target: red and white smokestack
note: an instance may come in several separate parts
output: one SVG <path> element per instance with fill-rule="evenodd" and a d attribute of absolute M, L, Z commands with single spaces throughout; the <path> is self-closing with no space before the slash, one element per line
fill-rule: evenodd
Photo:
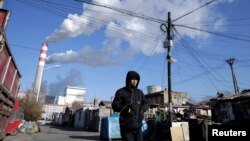
<path fill-rule="evenodd" d="M 40 65 L 44 66 L 46 61 L 46 56 L 48 48 L 48 44 L 47 43 L 43 43 L 42 46 L 41 53 L 40 51 L 39 65 Z"/>
<path fill-rule="evenodd" d="M 33 92 L 36 96 L 36 99 L 38 102 L 39 96 L 41 85 L 43 73 L 46 60 L 46 56 L 48 48 L 48 44 L 47 43 L 43 43 L 42 46 L 39 59 L 39 63 L 37 68 L 37 72 L 35 80 L 34 89 L 33 87 Z"/>

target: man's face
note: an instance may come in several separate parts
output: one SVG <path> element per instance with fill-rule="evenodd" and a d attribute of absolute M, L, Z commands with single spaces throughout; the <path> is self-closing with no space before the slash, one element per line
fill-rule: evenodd
<path fill-rule="evenodd" d="M 138 80 L 134 78 L 132 80 L 131 78 L 130 85 L 134 88 L 137 86 Z"/>

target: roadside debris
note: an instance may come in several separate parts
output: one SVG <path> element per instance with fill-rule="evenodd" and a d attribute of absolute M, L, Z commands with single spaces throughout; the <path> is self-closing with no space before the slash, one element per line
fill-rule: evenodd
<path fill-rule="evenodd" d="M 26 133 L 30 134 L 39 132 L 39 128 L 36 122 L 34 121 L 26 121 L 24 119 L 19 127 L 19 131 L 22 133 Z"/>

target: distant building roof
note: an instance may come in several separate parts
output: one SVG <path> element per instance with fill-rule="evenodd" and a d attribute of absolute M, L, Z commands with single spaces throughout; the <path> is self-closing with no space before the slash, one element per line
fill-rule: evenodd
<path fill-rule="evenodd" d="M 99 106 L 111 107 L 112 102 L 110 101 L 100 101 Z"/>
<path fill-rule="evenodd" d="M 250 98 L 250 92 L 245 92 L 247 93 L 242 93 L 230 96 L 226 96 L 218 98 L 211 99 L 213 100 L 224 101 L 229 101 L 234 100 L 238 99 L 236 100 L 241 99 Z"/>
<path fill-rule="evenodd" d="M 189 108 L 191 106 L 185 105 L 173 105 L 173 108 Z"/>
<path fill-rule="evenodd" d="M 77 89 L 86 90 L 86 88 L 80 87 L 70 86 L 66 86 L 66 90 L 67 88 L 72 89 Z"/>
<path fill-rule="evenodd" d="M 51 106 L 66 106 L 68 105 L 64 105 L 52 104 L 44 104 L 42 105 Z"/>
<path fill-rule="evenodd" d="M 156 92 L 147 94 L 144 95 L 147 97 L 149 97 L 157 95 L 163 95 L 164 93 L 164 91 L 160 91 Z"/>
<path fill-rule="evenodd" d="M 246 90 L 242 90 L 241 93 L 241 94 L 250 93 L 250 89 L 244 89 Z"/>

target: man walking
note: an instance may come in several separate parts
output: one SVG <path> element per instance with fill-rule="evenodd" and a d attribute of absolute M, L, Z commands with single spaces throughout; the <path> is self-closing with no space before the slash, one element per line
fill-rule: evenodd
<path fill-rule="evenodd" d="M 113 110 L 120 113 L 120 120 L 119 118 L 120 126 L 120 131 L 122 138 L 123 141 L 143 141 L 142 128 L 141 130 L 142 125 L 143 115 L 144 113 L 149 107 L 148 103 L 142 91 L 143 90 L 141 90 L 137 88 L 140 81 L 140 77 L 138 73 L 134 71 L 130 71 L 127 73 L 126 80 L 126 86 L 117 90 L 112 105 Z"/>

